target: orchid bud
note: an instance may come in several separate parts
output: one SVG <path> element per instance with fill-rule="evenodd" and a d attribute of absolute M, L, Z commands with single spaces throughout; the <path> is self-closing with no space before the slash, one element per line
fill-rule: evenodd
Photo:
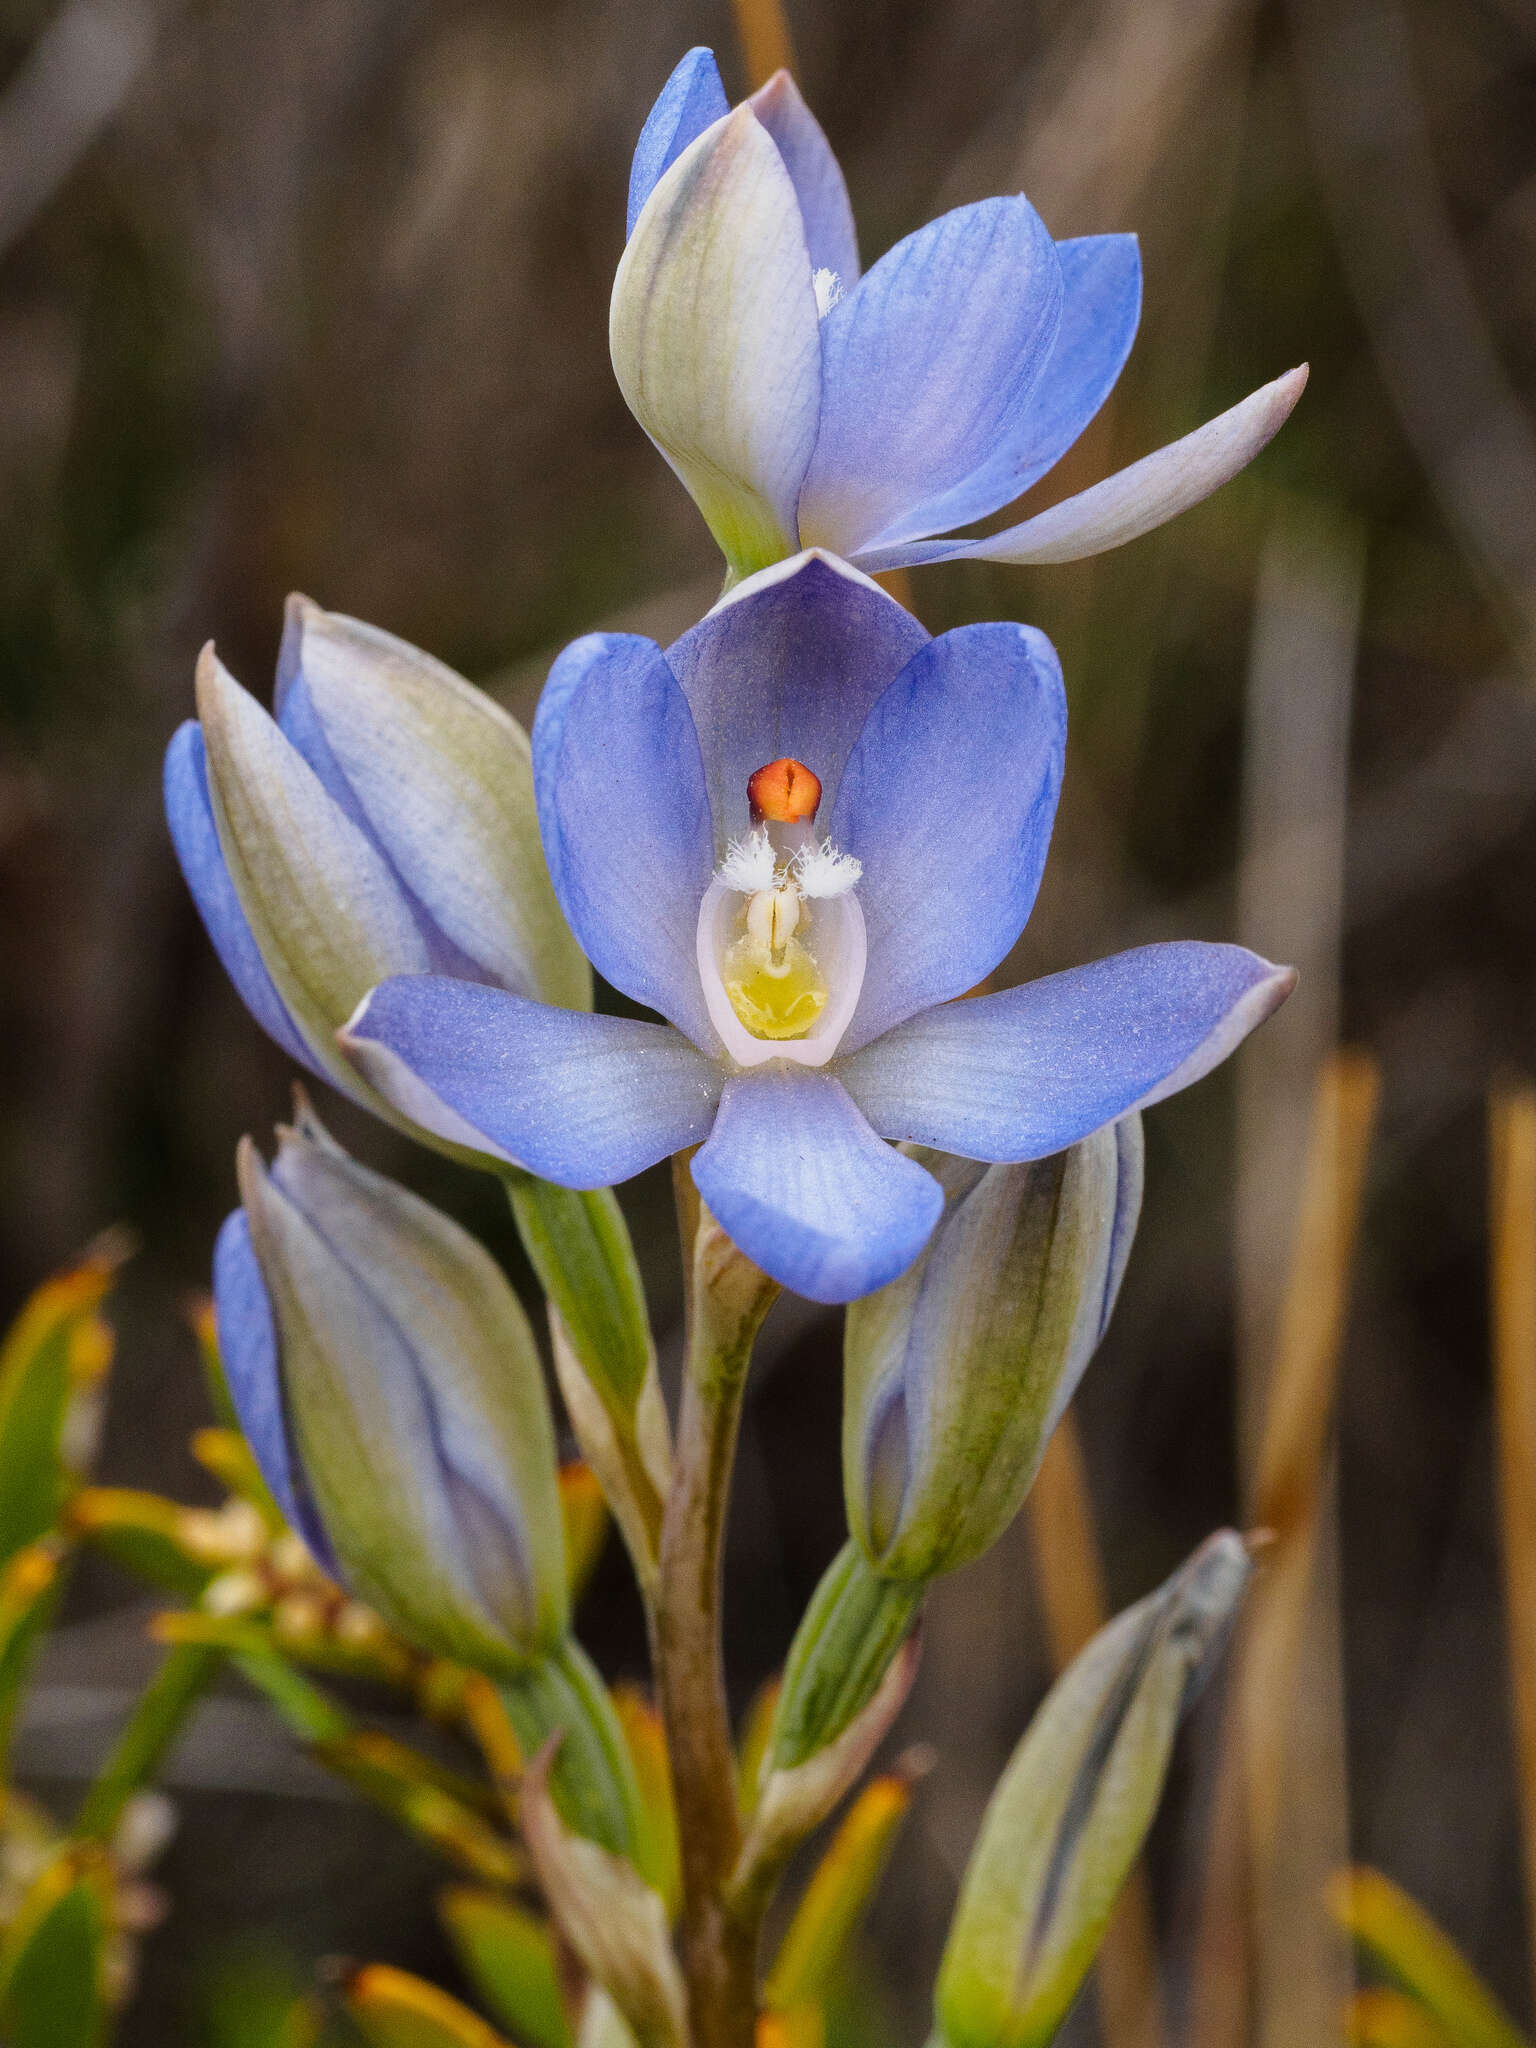
<path fill-rule="evenodd" d="M 537 1349 L 525 1315 L 498 1266 L 456 1223 L 340 1151 L 302 1104 L 297 1128 L 284 1130 L 270 1171 L 247 1140 L 238 1159 L 244 1208 L 226 1222 L 215 1257 L 215 1292 L 221 1347 L 241 1421 L 274 1496 L 322 1562 L 407 1638 L 429 1650 L 501 1676 L 514 1674 L 564 1640 L 568 1601 L 554 1434 Z"/>
<path fill-rule="evenodd" d="M 978 1558 L 1002 1534 L 1023 1502 L 1052 1433 L 1107 1327 L 1134 1234 L 1143 1179 L 1140 1118 L 1133 1115 L 1048 1158 L 994 1166 L 925 1151 L 916 1155 L 945 1188 L 945 1212 L 922 1254 L 901 1278 L 850 1307 L 845 1335 L 844 1477 L 850 1529 L 870 1568 L 881 1578 L 917 1584 Z"/>
<path fill-rule="evenodd" d="M 398 1125 L 414 1125 L 361 1078 L 334 1038 L 372 986 L 396 973 L 444 972 L 568 1008 L 590 1005 L 590 971 L 556 904 L 539 838 L 528 737 L 498 704 L 438 662 L 385 632 L 295 598 L 289 601 L 273 718 L 246 693 L 207 647 L 197 666 L 198 721 L 181 727 L 166 758 L 166 809 L 179 858 L 211 937 L 242 998 L 265 1029 L 299 1062 Z"/>
<path fill-rule="evenodd" d="M 1040 2048 L 1054 2037 L 1096 1954 L 1119 1890 L 1142 1846 L 1162 1789 L 1176 1727 L 1219 1656 L 1251 1572 L 1249 1555 L 1240 1536 L 1228 1530 L 1211 1537 L 1164 1585 L 1103 1628 L 1054 1686 L 1014 1753 L 987 1809 L 965 1877 L 936 1989 L 937 2040 L 947 2048 Z"/>

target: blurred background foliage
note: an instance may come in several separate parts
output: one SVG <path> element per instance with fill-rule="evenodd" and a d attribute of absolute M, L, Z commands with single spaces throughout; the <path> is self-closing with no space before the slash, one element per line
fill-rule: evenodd
<path fill-rule="evenodd" d="M 1022 186 L 1057 234 L 1138 230 L 1147 280 L 1141 339 L 1116 397 L 1039 495 L 1043 503 L 1150 449 L 1306 357 L 1313 381 L 1295 417 L 1254 469 L 1194 514 L 1106 559 L 1036 572 L 953 564 L 912 580 L 925 624 L 1018 615 L 1060 644 L 1075 723 L 1062 811 L 1041 905 L 1006 979 L 1156 936 L 1239 937 L 1308 970 L 1294 1005 L 1227 1075 L 1151 1114 L 1146 1218 L 1113 1331 L 1077 1405 L 1111 1601 L 1123 1605 L 1253 1497 L 1244 1457 L 1276 1332 L 1314 1070 L 1337 1036 L 1374 1053 L 1382 1080 L 1341 1369 L 1325 1540 L 1342 1642 L 1343 1752 L 1292 1795 L 1432 1910 L 1514 2010 L 1530 2018 L 1516 1774 L 1507 1698 L 1489 1364 L 1486 1091 L 1536 1058 L 1536 15 L 1527 0 L 832 0 L 789 8 L 801 83 L 846 166 L 867 260 L 944 207 Z M 227 988 L 176 873 L 159 808 L 158 766 L 207 636 L 248 687 L 266 690 L 289 588 L 402 633 L 489 686 L 526 720 L 556 647 L 599 624 L 672 636 L 712 601 L 719 562 L 689 502 L 626 414 L 606 365 L 606 309 L 632 140 L 675 58 L 707 40 L 738 90 L 747 84 L 726 5 L 575 0 L 7 0 L 0 19 L 0 1293 L 8 1310 L 109 1221 L 129 1221 L 144 1241 L 118 1292 L 119 1359 L 99 1478 L 217 1501 L 186 1441 L 210 1416 L 182 1311 L 233 1196 L 233 1143 L 286 1113 L 288 1075 Z M 234 2044 L 326 1954 L 377 1957 L 464 1989 L 431 1905 L 441 1866 L 302 1760 L 232 1679 L 205 1710 L 169 1772 L 182 1827 L 156 1872 L 172 1914 L 146 1941 L 125 2042 Z M 915 2039 L 961 1866 L 990 1784 L 1050 1673 L 1026 1519 L 985 1561 L 934 1593 L 924 1671 L 901 1733 L 939 1746 L 868 1942 L 883 1988 L 848 2002 L 864 2033 Z M 840 1538 L 837 1320 L 799 1303 L 776 1312 L 754 1374 L 732 1534 L 727 1648 L 745 1707 Z M 15 1738 L 23 1781 L 76 1800 L 156 1656 L 127 1580 L 85 1560 Z M 1156 1924 L 1178 1974 L 1208 1939 L 1197 1880 L 1216 1784 L 1218 1700 L 1202 1710 L 1151 1858 Z M 328 1102 L 345 1142 L 460 1215 L 523 1276 L 498 1193 Z M 585 1597 L 583 1635 L 610 1675 L 642 1669 L 640 1615 L 612 1550 Z M 659 1327 L 676 1330 L 679 1284 L 665 1175 L 625 1189 Z"/>

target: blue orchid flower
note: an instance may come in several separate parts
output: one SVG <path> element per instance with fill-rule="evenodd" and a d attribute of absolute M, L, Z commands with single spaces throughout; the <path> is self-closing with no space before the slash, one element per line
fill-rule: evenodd
<path fill-rule="evenodd" d="M 590 1003 L 591 973 L 554 900 L 539 840 L 528 736 L 493 700 L 442 664 L 392 635 L 291 597 L 278 666 L 275 720 L 235 681 L 208 646 L 197 664 L 198 719 L 181 725 L 167 750 L 164 779 L 167 819 L 183 872 L 219 958 L 254 1019 L 299 1064 L 394 1123 L 402 1120 L 339 1054 L 334 1037 L 366 990 L 391 974 L 440 969 L 576 1008 Z"/>
<path fill-rule="evenodd" d="M 1151 946 L 962 1003 L 1012 948 L 1029 914 L 1042 873 L 1062 771 L 1066 718 L 1059 666 L 1046 638 L 1024 625 L 978 623 L 932 638 L 908 612 L 847 563 L 812 550 L 744 583 L 665 653 L 642 636 L 597 634 L 577 641 L 555 663 L 533 731 L 535 792 L 550 875 L 567 920 L 599 973 L 666 1023 L 561 1009 L 488 985 L 435 973 L 392 977 L 366 997 L 339 1041 L 373 1089 L 420 1128 L 573 1188 L 618 1182 L 689 1146 L 698 1191 L 724 1229 L 774 1278 L 814 1300 L 849 1301 L 895 1278 L 921 1250 L 944 1205 L 939 1183 L 885 1140 L 910 1140 L 988 1163 L 1042 1158 L 1201 1077 L 1286 995 L 1294 976 L 1237 947 L 1191 943 Z"/>
<path fill-rule="evenodd" d="M 1302 365 L 1199 429 L 1087 490 L 986 538 L 952 535 L 1013 502 L 1059 462 L 1103 404 L 1130 350 L 1140 314 L 1140 259 L 1134 235 L 1112 234 L 1055 242 L 1023 195 L 991 198 L 950 212 L 900 242 L 863 276 L 844 179 L 823 133 L 783 71 L 732 112 L 710 51 L 695 48 L 679 64 L 648 117 L 633 159 L 627 238 L 613 288 L 610 333 L 615 374 L 633 412 L 695 499 L 737 577 L 816 544 L 875 571 L 967 556 L 1017 564 L 1076 560 L 1133 539 L 1201 500 L 1238 472 L 1282 425 L 1307 380 Z"/>

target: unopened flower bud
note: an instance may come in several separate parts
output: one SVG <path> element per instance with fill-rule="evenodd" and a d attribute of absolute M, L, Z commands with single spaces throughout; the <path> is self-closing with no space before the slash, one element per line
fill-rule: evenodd
<path fill-rule="evenodd" d="M 945 1213 L 924 1251 L 904 1276 L 849 1308 L 845 1337 L 844 1476 L 850 1528 L 872 1570 L 884 1578 L 919 1583 L 979 1557 L 1002 1534 L 1023 1502 L 1049 1439 L 1107 1326 L 1135 1230 L 1143 1175 L 1140 1119 L 1134 1115 L 1045 1160 L 989 1166 L 936 1153 L 917 1154 L 946 1190 Z"/>
<path fill-rule="evenodd" d="M 1249 1554 L 1240 1536 L 1225 1530 L 1209 1539 L 1163 1586 L 1103 1628 L 1056 1684 L 1026 1732 L 991 1799 L 964 1880 L 936 1987 L 937 2040 L 947 2048 L 1041 2048 L 1054 2037 L 1097 1951 L 1120 1888 L 1141 1848 L 1161 1793 L 1177 1724 L 1219 1656 L 1251 1572 Z"/>
<path fill-rule="evenodd" d="M 507 1280 L 483 1248 L 447 1217 L 341 1152 L 306 1109 L 297 1129 L 284 1131 L 270 1172 L 247 1141 L 238 1162 L 245 1207 L 225 1224 L 214 1263 L 221 1347 L 241 1421 L 273 1494 L 318 1559 L 401 1633 L 426 1649 L 503 1675 L 516 1671 L 563 1639 L 569 1618 L 553 1426 L 533 1335 Z"/>
<path fill-rule="evenodd" d="M 556 904 L 538 836 L 528 738 L 499 705 L 434 659 L 385 633 L 295 597 L 289 603 L 273 718 L 242 688 L 207 647 L 197 665 L 198 720 L 179 729 L 166 759 L 165 790 L 170 827 L 184 873 L 220 956 L 252 1014 L 290 1055 L 398 1125 L 409 1121 L 370 1088 L 339 1051 L 334 1038 L 369 989 L 392 974 L 436 971 L 463 975 L 562 1006 L 588 1007 L 591 974 Z"/>

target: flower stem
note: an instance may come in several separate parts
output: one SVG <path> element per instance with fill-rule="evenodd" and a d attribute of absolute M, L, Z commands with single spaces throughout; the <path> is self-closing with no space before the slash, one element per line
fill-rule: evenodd
<path fill-rule="evenodd" d="M 655 1631 L 657 1681 L 670 1755 L 681 1848 L 683 1888 L 681 1947 L 689 1994 L 694 2048 L 751 2048 L 755 2027 L 756 1931 L 728 1914 L 722 1894 L 741 1842 L 734 1757 L 724 1682 L 720 1619 L 723 1535 L 743 1393 L 754 1338 L 779 1288 L 740 1252 L 699 1203 L 684 1158 L 674 1165 L 685 1260 L 687 1345 L 684 1383 L 672 1482 L 663 1521 Z"/>

